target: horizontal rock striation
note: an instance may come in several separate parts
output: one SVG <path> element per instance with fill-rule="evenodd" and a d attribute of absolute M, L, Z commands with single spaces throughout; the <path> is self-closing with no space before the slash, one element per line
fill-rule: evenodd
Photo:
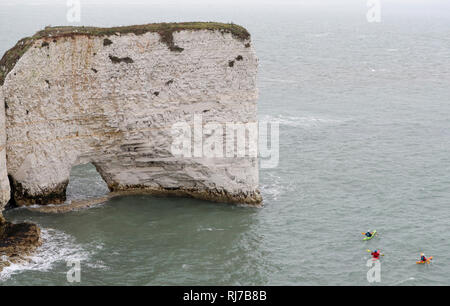
<path fill-rule="evenodd" d="M 94 164 L 112 192 L 128 192 L 143 191 L 153 194 L 186 196 L 213 201 L 259 205 L 262 201 L 258 188 L 258 168 L 257 157 L 252 155 L 236 157 L 175 156 L 170 149 L 174 141 L 173 125 L 180 122 L 192 123 L 194 115 L 202 115 L 202 124 L 256 123 L 257 88 L 256 83 L 257 60 L 250 42 L 250 36 L 244 28 L 234 25 L 215 23 L 175 23 L 113 28 L 63 27 L 46 28 L 32 37 L 21 40 L 14 48 L 7 52 L 0 62 L 0 100 L 6 108 L 4 112 L 0 108 L 0 124 L 6 120 L 6 127 L 0 129 L 0 205 L 4 205 L 10 193 L 4 165 L 6 147 L 6 164 L 14 202 L 18 205 L 61 203 L 65 201 L 65 194 L 71 168 L 76 165 L 90 162 Z M 231 136 L 223 129 L 219 136 L 226 139 Z M 204 142 L 212 134 L 204 134 Z"/>

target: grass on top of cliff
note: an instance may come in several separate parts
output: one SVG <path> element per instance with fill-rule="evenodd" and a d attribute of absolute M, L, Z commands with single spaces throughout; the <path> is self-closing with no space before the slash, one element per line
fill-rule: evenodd
<path fill-rule="evenodd" d="M 171 51 L 180 52 L 184 50 L 173 43 L 173 33 L 185 30 L 189 30 L 193 31 L 204 30 L 219 31 L 222 33 L 231 33 L 233 37 L 242 41 L 250 39 L 250 34 L 244 27 L 230 23 L 206 22 L 183 22 L 181 23 L 156 23 L 141 25 L 124 26 L 107 28 L 95 27 L 85 27 L 63 26 L 47 27 L 31 37 L 27 37 L 22 39 L 12 48 L 6 52 L 0 61 L 0 86 L 3 85 L 6 76 L 14 67 L 17 62 L 33 43 L 35 41 L 42 38 L 50 38 L 54 39 L 60 37 L 69 37 L 77 35 L 100 36 L 108 36 L 133 33 L 137 35 L 141 35 L 150 32 L 155 32 L 159 34 L 161 42 L 165 43 Z"/>

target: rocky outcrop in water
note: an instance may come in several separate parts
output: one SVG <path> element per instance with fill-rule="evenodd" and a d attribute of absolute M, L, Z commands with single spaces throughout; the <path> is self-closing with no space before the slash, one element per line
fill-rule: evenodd
<path fill-rule="evenodd" d="M 116 28 L 50 27 L 18 42 L 0 61 L 0 130 L 0 211 L 8 200 L 11 186 L 12 201 L 18 205 L 63 203 L 71 169 L 76 165 L 90 162 L 94 164 L 111 191 L 121 192 L 141 190 L 150 193 L 193 197 L 208 200 L 259 205 L 262 199 L 258 190 L 258 165 L 256 156 L 208 157 L 203 156 L 183 157 L 172 155 L 173 125 L 180 122 L 192 123 L 194 114 L 202 114 L 202 124 L 256 123 L 256 105 L 257 95 L 256 80 L 257 62 L 247 30 L 237 25 L 214 23 L 180 23 L 176 24 L 154 24 Z M 229 139 L 230 135 L 225 128 L 218 132 L 223 139 Z M 205 133 L 200 140 L 206 142 L 212 134 Z"/>
<path fill-rule="evenodd" d="M 4 267 L 8 266 L 12 263 L 24 262 L 28 260 L 27 256 L 31 254 L 37 247 L 41 245 L 40 230 L 37 225 L 30 223 L 23 223 L 15 224 L 8 222 L 1 217 L 0 218 L 0 271 L 2 271 Z"/>

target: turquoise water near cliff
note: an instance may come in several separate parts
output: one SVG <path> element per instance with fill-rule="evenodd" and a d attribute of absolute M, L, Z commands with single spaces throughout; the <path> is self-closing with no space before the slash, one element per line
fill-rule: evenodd
<path fill-rule="evenodd" d="M 370 285 L 366 279 L 368 254 L 365 248 L 379 248 L 386 254 L 381 261 L 381 285 L 450 285 L 450 259 L 448 241 L 450 226 L 450 11 L 444 2 L 433 1 L 433 5 L 382 5 L 382 23 L 367 23 L 365 16 L 367 9 L 364 1 L 350 1 L 348 6 L 326 5 L 319 6 L 285 3 L 275 5 L 263 2 L 258 6 L 240 3 L 179 6 L 174 3 L 119 6 L 113 3 L 106 5 L 82 5 L 82 24 L 102 26 L 188 20 L 213 20 L 243 24 L 251 33 L 259 61 L 259 119 L 280 121 L 280 155 L 278 168 L 260 170 L 261 189 L 265 202 L 264 208 L 247 208 L 187 199 L 138 196 L 116 198 L 90 209 L 58 215 L 49 215 L 17 209 L 6 212 L 7 218 L 17 221 L 27 220 L 38 223 L 43 230 L 44 244 L 29 265 L 14 265 L 0 273 L 0 285 L 66 285 L 67 259 L 81 260 L 81 285 Z M 16 41 L 47 25 L 67 24 L 65 2 L 57 6 L 41 5 L 16 6 L 0 3 L 0 54 L 13 46 Z M 93 169 L 88 165 L 73 169 L 69 196 L 74 199 L 103 195 L 107 190 Z M 434 256 L 435 262 L 430 266 L 416 265 L 415 261 L 421 251 Z M 360 232 L 377 228 L 380 236 L 364 244 Z"/>

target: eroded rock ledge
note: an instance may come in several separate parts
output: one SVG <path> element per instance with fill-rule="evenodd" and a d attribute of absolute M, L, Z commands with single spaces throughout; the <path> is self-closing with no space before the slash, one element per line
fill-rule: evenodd
<path fill-rule="evenodd" d="M 262 199 L 258 189 L 258 162 L 255 156 L 235 157 L 179 157 L 172 154 L 173 133 L 172 126 L 179 122 L 192 122 L 194 115 L 201 113 L 203 124 L 255 123 L 257 94 L 256 82 L 257 60 L 252 47 L 249 33 L 242 27 L 232 24 L 192 22 L 188 23 L 154 24 L 109 28 L 77 27 L 48 27 L 32 36 L 21 40 L 0 59 L 0 175 L 0 212 L 12 194 L 12 201 L 18 205 L 63 203 L 71 168 L 77 164 L 92 162 L 112 192 L 141 192 L 193 197 L 213 201 L 259 205 Z M 219 136 L 227 140 L 231 137 L 224 128 Z M 205 143 L 212 134 L 204 134 Z"/>

